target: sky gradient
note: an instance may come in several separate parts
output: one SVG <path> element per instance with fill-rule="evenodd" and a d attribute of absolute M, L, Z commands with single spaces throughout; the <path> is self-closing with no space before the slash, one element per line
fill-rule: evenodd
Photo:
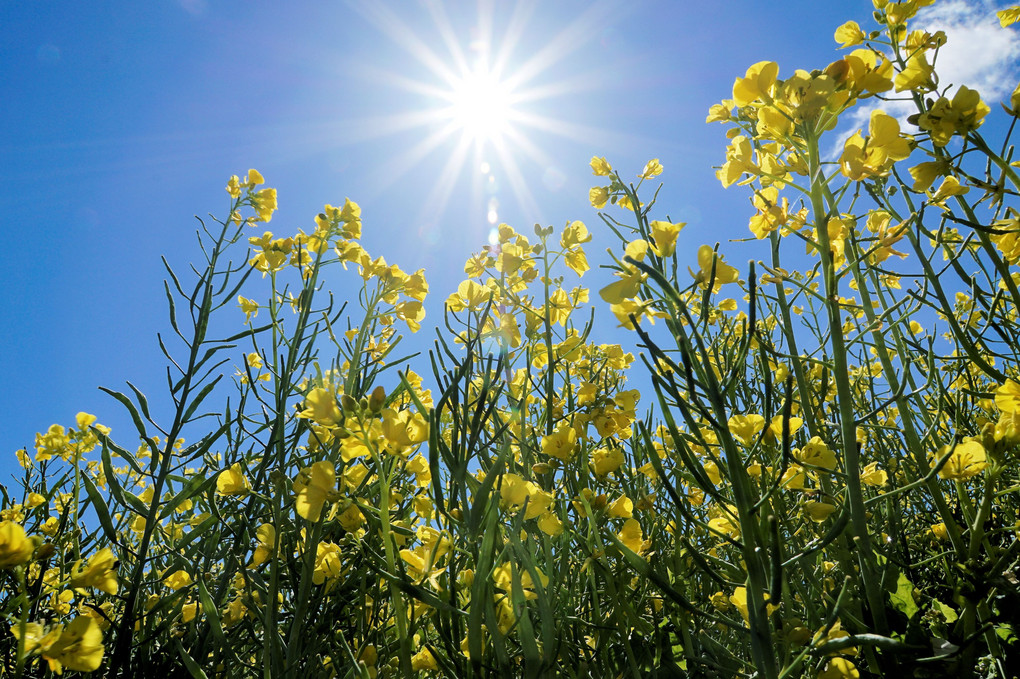
<path fill-rule="evenodd" d="M 840 56 L 832 32 L 847 19 L 868 23 L 871 1 L 682 3 L 656 0 L 524 2 L 212 2 L 189 0 L 149 3 L 36 1 L 0 4 L 4 35 L 0 56 L 0 219 L 11 256 L 0 272 L 3 319 L 0 348 L 5 387 L 0 393 L 0 473 L 14 469 L 14 449 L 32 446 L 34 434 L 54 423 L 71 425 L 78 410 L 95 414 L 125 446 L 135 439 L 125 411 L 97 386 L 121 387 L 129 379 L 158 404 L 165 391 L 165 367 L 154 335 L 167 329 L 161 254 L 181 273 L 197 258 L 194 215 L 223 214 L 230 203 L 224 187 L 229 176 L 256 167 L 279 193 L 280 209 L 266 228 L 284 236 L 309 227 L 323 204 L 355 200 L 362 206 L 365 248 L 410 272 L 424 267 L 431 285 L 424 334 L 441 318 L 442 302 L 462 278 L 463 261 L 487 242 L 494 218 L 529 234 L 533 223 L 557 226 L 579 218 L 597 235 L 588 257 L 595 267 L 609 241 L 587 199 L 591 156 L 605 156 L 625 175 L 635 176 L 651 157 L 665 165 L 660 213 L 686 223 L 679 250 L 707 243 L 747 238 L 747 192 L 722 189 L 712 168 L 724 159 L 724 127 L 704 124 L 709 106 L 730 95 L 733 79 L 758 60 L 778 61 L 782 78 L 797 68 L 822 68 Z M 945 0 L 927 13 L 933 28 L 946 28 L 951 40 L 939 68 L 997 102 L 996 83 L 1016 82 L 1018 50 L 1015 31 L 997 27 L 994 4 Z M 458 163 L 461 134 L 436 114 L 458 62 L 472 64 L 487 56 L 519 83 L 515 117 L 501 147 L 471 145 Z M 615 322 L 606 308 L 598 319 L 607 339 Z M 592 270 L 582 281 L 596 291 L 605 274 Z M 752 250 L 727 250 L 729 262 L 755 256 Z"/>

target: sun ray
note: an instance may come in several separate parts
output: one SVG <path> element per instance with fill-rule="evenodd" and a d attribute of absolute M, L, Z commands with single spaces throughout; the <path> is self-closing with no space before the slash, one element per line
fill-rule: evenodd
<path fill-rule="evenodd" d="M 515 208 L 531 219 L 542 219 L 532 186 L 525 178 L 536 164 L 542 174 L 557 169 L 548 139 L 554 137 L 587 145 L 593 140 L 620 137 L 610 132 L 544 113 L 551 101 L 604 87 L 604 73 L 555 73 L 555 67 L 597 34 L 612 16 L 609 2 L 599 0 L 536 48 L 531 31 L 539 0 L 517 0 L 511 3 L 478 0 L 470 36 L 465 38 L 462 20 L 441 0 L 423 0 L 424 16 L 432 31 L 423 28 L 419 19 L 412 30 L 402 13 L 376 2 L 360 1 L 355 5 L 358 12 L 399 50 L 413 58 L 411 69 L 398 73 L 376 69 L 363 70 L 363 77 L 415 96 L 406 98 L 409 110 L 405 114 L 356 123 L 348 130 L 361 137 L 420 133 L 392 158 L 371 182 L 385 188 L 436 154 L 447 154 L 419 208 L 419 226 L 429 239 L 440 238 L 435 228 L 467 166 L 470 195 L 463 204 L 471 225 L 494 224 L 504 216 L 501 210 Z M 515 58 L 526 44 L 529 55 L 519 63 Z"/>
<path fill-rule="evenodd" d="M 394 44 L 408 53 L 417 61 L 427 68 L 443 81 L 449 83 L 457 76 L 448 65 L 430 48 L 394 13 L 388 9 L 380 2 L 368 1 L 354 4 L 354 8 L 367 20 L 391 40 Z"/>
<path fill-rule="evenodd" d="M 428 196 L 419 211 L 419 219 L 426 215 L 433 214 L 442 214 L 455 187 L 457 178 L 462 172 L 471 141 L 462 137 L 448 159 L 436 180 Z"/>
<path fill-rule="evenodd" d="M 469 65 L 447 14 L 443 3 L 434 0 L 427 3 L 432 20 L 438 31 L 441 39 L 453 59 L 453 65 L 451 70 L 454 74 L 464 72 L 469 69 Z"/>
<path fill-rule="evenodd" d="M 609 3 L 599 1 L 590 7 L 549 41 L 546 45 L 513 72 L 507 79 L 507 86 L 516 90 L 540 74 L 588 41 L 611 16 Z"/>
<path fill-rule="evenodd" d="M 495 151 L 506 174 L 515 197 L 525 214 L 526 218 L 541 221 L 541 211 L 533 194 L 528 186 L 513 154 L 509 152 L 503 143 L 494 145 Z"/>
<path fill-rule="evenodd" d="M 537 5 L 534 0 L 530 0 L 516 3 L 510 19 L 503 33 L 499 48 L 494 57 L 493 64 L 501 73 L 505 71 L 506 66 L 510 60 L 513 50 L 520 42 L 524 34 L 527 24 Z"/>
<path fill-rule="evenodd" d="M 401 153 L 383 165 L 383 169 L 379 170 L 371 176 L 370 185 L 374 186 L 379 193 L 393 186 L 399 179 L 416 166 L 426 157 L 456 133 L 456 129 L 451 125 L 445 127 L 430 134 L 410 148 Z"/>

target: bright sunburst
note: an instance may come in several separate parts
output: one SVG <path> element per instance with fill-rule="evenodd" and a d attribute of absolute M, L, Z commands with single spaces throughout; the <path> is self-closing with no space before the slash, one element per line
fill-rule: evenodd
<path fill-rule="evenodd" d="M 450 91 L 450 104 L 449 115 L 452 122 L 474 141 L 483 143 L 496 141 L 508 131 L 513 114 L 513 104 L 512 93 L 506 83 L 500 80 L 499 75 L 479 64 L 474 70 L 466 73 L 457 79 Z"/>
<path fill-rule="evenodd" d="M 528 220 L 542 221 L 537 203 L 520 165 L 523 160 L 538 166 L 539 174 L 555 184 L 561 175 L 540 136 L 551 134 L 584 142 L 606 133 L 535 112 L 541 102 L 601 87 L 596 74 L 550 77 L 554 66 L 596 34 L 607 18 L 605 3 L 595 3 L 536 50 L 532 44 L 527 59 L 517 59 L 515 53 L 539 8 L 535 0 L 517 0 L 507 16 L 500 16 L 499 31 L 495 30 L 495 2 L 479 0 L 474 25 L 468 30 L 452 21 L 442 0 L 425 3 L 433 26 L 416 24 L 413 29 L 402 18 L 406 15 L 377 0 L 363 0 L 354 7 L 395 46 L 414 58 L 406 72 L 387 71 L 370 73 L 410 95 L 405 100 L 423 105 L 367 122 L 365 128 L 370 137 L 422 129 L 420 140 L 386 164 L 387 174 L 380 182 L 385 189 L 418 164 L 439 160 L 440 168 L 419 216 L 433 220 L 443 213 L 459 178 L 467 171 L 472 172 L 475 189 L 469 219 L 495 226 L 500 220 L 501 201 L 514 200 Z M 432 74 L 431 80 L 416 74 L 423 66 Z M 511 7 L 510 2 L 498 5 L 501 11 Z"/>

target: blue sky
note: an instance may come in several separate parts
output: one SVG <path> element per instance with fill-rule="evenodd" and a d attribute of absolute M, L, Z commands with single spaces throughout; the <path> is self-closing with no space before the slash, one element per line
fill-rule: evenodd
<path fill-rule="evenodd" d="M 181 272 L 196 258 L 194 215 L 227 210 L 226 178 L 257 167 L 280 195 L 280 209 L 268 228 L 284 236 L 309 227 L 323 204 L 353 199 L 362 205 L 366 248 L 409 271 L 425 267 L 432 289 L 424 333 L 440 319 L 442 301 L 461 281 L 463 261 L 488 241 L 490 198 L 499 219 L 528 234 L 534 222 L 557 226 L 578 218 L 596 232 L 600 224 L 587 199 L 592 155 L 605 156 L 626 174 L 635 174 L 654 156 L 665 166 L 661 211 L 688 223 L 680 248 L 747 236 L 747 196 L 738 189 L 722 190 L 712 170 L 724 157 L 724 127 L 704 124 L 707 107 L 730 95 L 733 79 L 757 60 L 779 61 L 782 77 L 796 68 L 821 68 L 839 57 L 832 31 L 847 18 L 868 23 L 871 1 L 686 3 L 650 0 L 525 2 L 216 2 L 181 0 L 156 3 L 36 1 L 0 4 L 5 37 L 0 50 L 0 222 L 8 243 L 8 264 L 0 269 L 3 321 L 0 345 L 5 386 L 0 392 L 0 470 L 10 469 L 14 452 L 54 422 L 70 425 L 79 409 L 94 413 L 127 446 L 133 431 L 120 406 L 96 388 L 132 382 L 158 402 L 166 382 L 155 334 L 167 327 L 160 254 Z M 485 54 L 504 55 L 504 78 L 519 78 L 517 116 L 502 157 L 488 144 L 458 167 L 454 159 L 460 132 L 439 139 L 444 121 L 420 122 L 440 106 L 444 70 L 455 71 L 458 53 L 470 65 Z M 963 81 L 988 88 L 1016 77 L 1017 46 L 1012 32 L 997 28 L 990 4 L 944 0 L 929 14 L 932 21 L 959 31 L 958 51 L 942 60 Z M 602 310 L 601 327 L 615 325 L 607 310 Z M 599 272 L 583 281 L 597 289 Z M 588 252 L 595 265 L 599 247 Z"/>

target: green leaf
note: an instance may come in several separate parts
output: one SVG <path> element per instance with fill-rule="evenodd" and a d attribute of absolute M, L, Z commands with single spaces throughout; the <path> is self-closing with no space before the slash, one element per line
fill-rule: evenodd
<path fill-rule="evenodd" d="M 181 643 L 180 640 L 175 638 L 174 642 L 180 656 L 191 676 L 195 679 L 208 679 L 207 675 L 185 649 Z"/>
<path fill-rule="evenodd" d="M 938 600 L 934 600 L 935 605 L 942 613 L 945 618 L 947 623 L 953 623 L 958 619 L 958 615 L 954 609 Z"/>
<path fill-rule="evenodd" d="M 208 394 L 213 390 L 222 377 L 222 375 L 216 377 L 213 381 L 206 385 L 202 389 L 189 406 L 183 417 L 182 421 L 188 422 L 195 411 Z"/>
<path fill-rule="evenodd" d="M 209 626 L 213 636 L 220 645 L 225 648 L 228 646 L 223 630 L 220 619 L 220 614 L 208 590 L 202 577 L 198 577 L 196 581 L 198 586 L 199 595 L 203 610 L 209 622 Z"/>
<path fill-rule="evenodd" d="M 96 512 L 98 518 L 106 534 L 107 539 L 115 544 L 120 544 L 118 534 L 112 522 L 105 500 L 100 493 L 88 473 L 83 473 L 80 477 L 85 487 L 87 493 Z"/>
<path fill-rule="evenodd" d="M 917 613 L 918 607 L 913 598 L 914 586 L 907 578 L 905 574 L 900 572 L 897 584 L 897 589 L 889 596 L 894 607 L 905 614 L 909 620 Z"/>
<path fill-rule="evenodd" d="M 202 494 L 210 486 L 215 483 L 216 475 L 206 478 L 201 475 L 196 475 L 190 478 L 182 490 L 170 500 L 166 502 L 160 512 L 159 519 L 164 519 L 172 513 L 180 504 L 194 496 Z"/>
<path fill-rule="evenodd" d="M 145 426 L 137 409 L 130 399 L 125 394 L 103 387 L 99 387 L 100 390 L 110 395 L 120 402 L 129 412 L 136 428 L 139 434 L 140 438 L 144 439 L 149 438 Z"/>

